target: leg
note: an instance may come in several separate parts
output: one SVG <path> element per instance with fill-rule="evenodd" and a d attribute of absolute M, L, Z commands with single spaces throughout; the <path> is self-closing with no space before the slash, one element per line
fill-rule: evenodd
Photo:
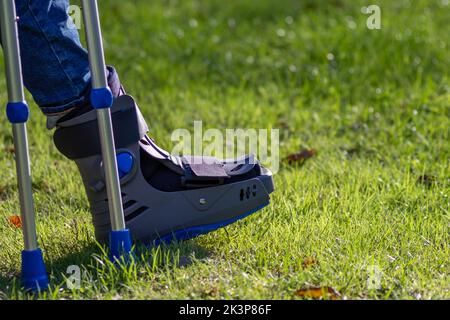
<path fill-rule="evenodd" d="M 79 34 L 68 15 L 69 0 L 16 0 L 17 14 L 20 18 L 18 22 L 20 43 L 22 51 L 22 59 L 24 83 L 38 105 L 48 118 L 47 125 L 50 130 L 63 117 L 69 118 L 91 110 L 89 98 L 91 77 L 89 67 L 89 61 L 87 52 L 81 45 Z M 120 86 L 117 74 L 113 68 L 108 67 L 108 83 L 115 97 L 119 94 Z"/>
<path fill-rule="evenodd" d="M 73 26 L 67 13 L 69 0 L 17 0 L 16 4 L 19 21 L 19 35 L 22 57 L 24 83 L 43 112 L 50 116 L 65 113 L 85 103 L 90 82 L 89 62 L 87 52 L 81 45 L 78 32 Z"/>

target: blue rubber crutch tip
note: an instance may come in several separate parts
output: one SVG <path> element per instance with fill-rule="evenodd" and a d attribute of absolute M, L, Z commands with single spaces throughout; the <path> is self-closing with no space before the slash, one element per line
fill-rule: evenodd
<path fill-rule="evenodd" d="M 42 252 L 39 248 L 34 250 L 22 250 L 22 273 L 21 277 L 22 285 L 26 291 L 31 291 L 36 292 L 45 290 L 48 288 L 49 282 L 43 258 Z"/>
<path fill-rule="evenodd" d="M 131 255 L 132 244 L 130 231 L 127 229 L 117 231 L 110 231 L 110 259 L 114 262 L 119 261 L 123 258 L 127 263 Z"/>

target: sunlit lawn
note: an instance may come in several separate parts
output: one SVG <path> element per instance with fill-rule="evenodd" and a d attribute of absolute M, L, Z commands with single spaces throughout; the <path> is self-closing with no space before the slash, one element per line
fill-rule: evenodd
<path fill-rule="evenodd" d="M 280 130 L 280 158 L 304 149 L 314 149 L 318 153 L 302 165 L 283 163 L 275 179 L 277 187 L 269 207 L 239 223 L 187 242 L 146 250 L 138 247 L 137 261 L 125 270 L 111 267 L 95 243 L 88 204 L 75 165 L 58 154 L 37 107 L 33 104 L 29 131 L 39 240 L 44 252 L 53 287 L 41 298 L 112 299 L 224 298 L 229 299 L 294 299 L 297 290 L 314 286 L 333 287 L 343 298 L 408 299 L 450 299 L 450 205 L 450 143 L 449 27 L 450 9 L 447 0 L 371 1 L 381 6 L 382 30 L 368 30 L 362 8 L 367 1 L 340 0 L 326 1 L 301 0 L 171 1 L 110 1 L 100 1 L 108 63 L 115 65 L 127 90 L 137 99 L 150 127 L 150 135 L 168 149 L 172 149 L 171 132 L 179 127 L 192 130 L 194 120 L 201 120 L 207 128 L 276 128 Z M 0 134 L 0 299 L 27 298 L 19 288 L 20 252 L 23 246 L 21 231 L 10 223 L 8 217 L 19 213 L 10 128 L 4 117 Z M 79 265 L 86 274 L 79 290 L 68 290 L 64 278 L 69 265 Z M 2 76 L 1 105 L 6 103 L 5 80 Z"/>

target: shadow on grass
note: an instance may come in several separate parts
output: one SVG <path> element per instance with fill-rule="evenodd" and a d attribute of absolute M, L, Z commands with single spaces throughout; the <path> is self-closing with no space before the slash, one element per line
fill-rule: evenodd
<path fill-rule="evenodd" d="M 98 244 L 92 243 L 78 251 L 74 252 L 63 257 L 54 259 L 50 255 L 50 257 L 45 253 L 46 249 L 43 249 L 47 272 L 50 280 L 51 286 L 57 286 L 65 281 L 65 275 L 68 267 L 74 265 L 82 267 L 88 264 L 92 259 L 93 255 L 97 254 L 100 252 Z M 0 300 L 5 299 L 28 298 L 33 299 L 37 297 L 31 294 L 27 295 L 25 291 L 21 287 L 21 281 L 20 270 L 11 270 L 10 272 L 2 273 L 0 275 Z"/>
<path fill-rule="evenodd" d="M 108 257 L 108 251 L 106 246 L 93 242 L 79 250 L 55 259 L 51 257 L 46 259 L 46 265 L 50 280 L 50 294 L 53 298 L 72 297 L 72 291 L 68 286 L 67 279 L 77 274 L 73 270 L 78 270 L 82 288 L 92 286 L 93 290 L 100 289 L 95 287 L 100 283 L 110 283 L 113 287 L 119 283 L 125 283 L 133 279 L 129 275 L 134 273 L 136 277 L 140 277 L 142 273 L 138 274 L 137 270 L 145 270 L 143 277 L 162 272 L 170 272 L 176 269 L 189 267 L 196 260 L 206 258 L 210 255 L 209 251 L 192 240 L 168 245 L 153 246 L 140 244 L 135 245 L 133 251 L 134 263 L 124 267 L 122 264 L 113 264 Z M 20 275 L 15 270 L 8 273 L 0 275 L 0 299 L 35 299 L 39 297 L 26 294 L 20 287 Z"/>

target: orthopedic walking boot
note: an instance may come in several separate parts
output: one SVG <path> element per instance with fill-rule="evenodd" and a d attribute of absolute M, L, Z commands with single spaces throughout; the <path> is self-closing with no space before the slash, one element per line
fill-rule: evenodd
<path fill-rule="evenodd" d="M 119 174 L 121 185 L 123 205 L 126 224 L 135 241 L 147 243 L 154 241 L 168 243 L 174 240 L 180 241 L 213 231 L 248 216 L 269 204 L 269 194 L 275 191 L 271 172 L 259 164 L 253 156 L 246 156 L 238 159 L 220 160 L 211 157 L 189 156 L 174 156 L 156 145 L 147 135 L 148 128 L 133 98 L 122 92 L 115 100 L 111 109 Z M 68 158 L 75 161 L 80 171 L 90 204 L 97 241 L 103 242 L 107 240 L 111 226 L 98 130 L 96 111 L 92 110 L 59 123 L 53 137 L 58 150 Z"/>

